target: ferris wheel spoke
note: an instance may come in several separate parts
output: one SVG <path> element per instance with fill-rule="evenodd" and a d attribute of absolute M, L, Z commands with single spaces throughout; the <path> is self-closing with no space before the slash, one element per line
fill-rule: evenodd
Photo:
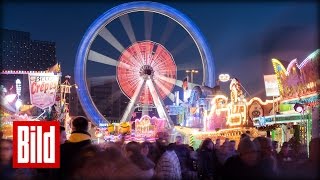
<path fill-rule="evenodd" d="M 151 66 L 156 70 L 160 69 L 164 69 L 162 68 L 166 69 L 167 67 L 165 65 L 165 60 L 164 62 L 162 56 L 161 58 L 161 53 L 155 57 L 157 59 L 153 59 L 153 62 Z"/>
<path fill-rule="evenodd" d="M 123 52 L 125 48 L 123 46 L 112 34 L 107 28 L 103 28 L 99 33 L 100 36 L 116 49 L 120 52 Z"/>
<path fill-rule="evenodd" d="M 168 77 L 161 75 L 156 76 L 161 79 L 162 80 L 163 80 L 172 84 L 176 84 L 176 80 L 177 82 L 178 80 Z"/>
<path fill-rule="evenodd" d="M 164 86 L 160 82 L 156 80 L 157 81 L 155 81 L 158 87 L 160 87 L 160 88 L 166 95 L 167 93 L 169 98 L 172 102 L 176 101 L 174 99 L 175 96 L 172 92 L 171 94 L 171 91 Z M 158 77 L 162 80 L 166 81 L 172 84 L 177 84 L 176 80 L 177 82 L 178 80 L 171 78 L 160 75 Z M 184 102 L 180 99 L 179 100 L 180 102 Z M 182 82 L 181 80 L 181 86 L 179 87 L 182 87 Z"/>
<path fill-rule="evenodd" d="M 135 34 L 134 33 L 131 23 L 129 16 L 126 14 L 124 15 L 119 18 L 121 22 L 123 27 L 124 27 L 124 29 L 126 32 L 130 40 L 130 41 L 132 44 L 136 42 Z"/>
<path fill-rule="evenodd" d="M 155 81 L 155 82 L 157 86 L 158 87 L 166 94 L 168 94 L 168 98 L 173 102 L 175 101 L 174 94 L 164 86 L 159 81 Z"/>
<path fill-rule="evenodd" d="M 158 63 L 160 63 L 162 62 L 158 60 L 158 59 L 162 52 L 162 48 L 157 48 L 160 46 L 156 45 L 155 44 L 154 50 L 155 48 L 155 51 L 152 56 L 151 59 L 150 67 L 151 65 L 154 69 Z"/>
<path fill-rule="evenodd" d="M 119 61 L 116 60 L 104 55 L 92 50 L 89 51 L 88 60 L 104 64 L 112 66 L 118 66 Z M 131 69 L 133 68 L 129 65 L 122 62 L 120 62 L 121 64 L 119 65 L 127 69 Z"/>
<path fill-rule="evenodd" d="M 140 79 L 137 79 L 132 78 L 124 80 L 124 84 L 130 85 L 130 87 L 133 86 L 134 87 L 139 83 Z"/>
<path fill-rule="evenodd" d="M 159 62 L 155 62 L 153 65 L 153 69 L 157 71 L 160 71 L 158 70 L 166 68 L 163 61 L 157 61 Z"/>
<path fill-rule="evenodd" d="M 133 52 L 127 50 L 123 52 L 122 53 L 123 57 L 124 56 L 123 60 L 124 58 L 124 62 L 127 62 L 125 63 L 130 64 L 131 68 L 133 67 L 133 68 L 137 69 L 139 68 L 137 67 L 142 65 L 142 62 L 137 59 L 135 59 L 137 58 L 133 56 Z"/>
<path fill-rule="evenodd" d="M 190 38 L 186 37 L 183 41 L 172 50 L 171 49 L 171 53 L 174 57 L 175 56 L 181 52 L 186 49 L 191 45 L 192 45 L 192 40 Z"/>
<path fill-rule="evenodd" d="M 151 40 L 151 36 L 153 21 L 153 13 L 148 12 L 144 12 L 144 18 L 145 24 L 144 22 L 145 32 L 145 39 L 147 40 Z"/>
<path fill-rule="evenodd" d="M 91 86 L 96 86 L 103 85 L 107 82 L 111 82 L 116 79 L 116 76 L 114 75 L 110 76 L 100 76 L 92 77 L 88 78 L 88 83 L 89 81 Z"/>
<path fill-rule="evenodd" d="M 165 45 L 165 44 L 171 35 L 176 26 L 176 23 L 173 23 L 173 22 L 169 17 L 168 20 L 166 24 L 165 28 L 162 35 L 160 39 L 160 44 Z"/>
<path fill-rule="evenodd" d="M 131 43 L 134 44 L 136 42 L 136 38 L 134 33 L 130 19 L 127 13 L 119 18 L 123 27 L 126 32 L 127 36 L 128 36 Z M 143 58 L 142 57 L 141 51 L 139 46 L 134 46 L 134 52 L 131 52 L 131 55 L 136 59 L 139 64 L 141 64 Z M 136 58 L 134 55 L 135 53 L 137 56 Z"/>

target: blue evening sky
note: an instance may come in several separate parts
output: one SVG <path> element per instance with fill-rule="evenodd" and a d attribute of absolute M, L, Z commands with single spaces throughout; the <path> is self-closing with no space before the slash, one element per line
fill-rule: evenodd
<path fill-rule="evenodd" d="M 233 77 L 237 77 L 252 96 L 256 95 L 265 98 L 263 75 L 274 73 L 271 62 L 271 58 L 277 58 L 284 61 L 289 61 L 297 57 L 300 62 L 319 47 L 318 24 L 318 4 L 314 2 L 302 3 L 290 2 L 282 2 L 270 3 L 266 2 L 258 3 L 222 3 L 198 2 L 188 3 L 181 1 L 175 3 L 168 1 L 162 1 L 160 2 L 173 7 L 185 14 L 197 25 L 206 38 L 213 55 L 215 67 L 215 72 L 217 77 L 220 73 L 228 73 Z M 57 60 L 61 63 L 64 74 L 69 74 L 73 75 L 73 69 L 76 52 L 83 35 L 92 22 L 104 12 L 117 5 L 123 3 L 123 1 L 115 2 L 111 3 L 106 1 L 105 3 L 96 2 L 90 3 L 65 3 L 61 2 L 53 3 L 28 2 L 24 3 L 7 3 L 2 5 L 2 28 L 31 32 L 32 39 L 37 40 L 52 41 L 56 42 Z M 163 28 L 164 25 L 154 23 L 152 28 Z M 222 84 L 223 89 L 228 89 L 228 84 Z M 195 79 L 200 79 L 196 74 Z"/>

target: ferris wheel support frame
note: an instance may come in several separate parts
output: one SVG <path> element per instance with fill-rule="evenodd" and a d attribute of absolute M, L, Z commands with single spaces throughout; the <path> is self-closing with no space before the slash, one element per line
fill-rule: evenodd
<path fill-rule="evenodd" d="M 119 121 L 122 122 L 126 122 L 130 120 L 131 116 L 134 111 L 136 104 L 137 101 L 141 94 L 143 90 L 144 85 L 145 87 L 146 81 L 148 79 L 144 78 L 144 80 L 139 82 L 138 87 L 137 85 L 137 89 L 134 93 L 124 113 L 121 120 Z"/>
<path fill-rule="evenodd" d="M 135 91 L 133 96 L 128 105 L 124 113 L 120 122 L 126 122 L 130 120 L 131 119 L 131 115 L 133 112 L 140 96 L 145 86 L 149 87 L 153 101 L 158 113 L 159 117 L 166 120 L 168 129 L 170 129 L 175 126 L 173 122 L 172 122 L 171 118 L 166 110 L 164 109 L 165 105 L 163 101 L 160 97 L 160 93 L 156 86 L 152 76 L 148 75 L 144 75 L 142 78 L 144 79 L 140 81 L 136 91 Z"/>
<path fill-rule="evenodd" d="M 126 3 L 119 5 L 107 11 L 95 20 L 90 26 L 87 30 L 80 43 L 76 56 L 75 69 L 74 68 L 75 76 L 75 81 L 78 86 L 77 93 L 81 104 L 85 113 L 94 125 L 98 125 L 102 121 L 106 121 L 106 123 L 109 123 L 99 111 L 93 102 L 93 101 L 89 92 L 88 87 L 86 80 L 86 60 L 88 56 L 89 52 L 89 48 L 101 29 L 114 20 L 122 15 L 127 14 L 133 12 L 141 11 L 145 11 L 157 13 L 168 17 L 176 22 L 184 28 L 188 33 L 194 41 L 199 51 L 201 58 L 203 66 L 203 84 L 210 87 L 214 87 L 215 83 L 215 69 L 211 52 L 208 46 L 204 37 L 196 25 L 185 15 L 179 11 L 169 6 L 160 3 L 145 1 L 134 2 Z"/>
<path fill-rule="evenodd" d="M 172 122 L 171 118 L 166 110 L 164 109 L 165 105 L 163 101 L 160 97 L 160 93 L 158 89 L 155 85 L 154 79 L 152 78 L 148 80 L 147 84 L 151 92 L 152 97 L 158 113 L 159 117 L 166 120 L 167 122 L 167 127 L 170 129 L 174 127 L 174 123 Z"/>

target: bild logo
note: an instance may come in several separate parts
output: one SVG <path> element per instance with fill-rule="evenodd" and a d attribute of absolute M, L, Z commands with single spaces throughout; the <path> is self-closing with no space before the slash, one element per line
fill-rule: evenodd
<path fill-rule="evenodd" d="M 58 121 L 13 121 L 13 168 L 59 168 L 60 166 L 60 126 Z"/>

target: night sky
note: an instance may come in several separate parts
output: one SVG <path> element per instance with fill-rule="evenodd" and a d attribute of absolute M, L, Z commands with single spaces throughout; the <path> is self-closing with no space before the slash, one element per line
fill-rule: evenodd
<path fill-rule="evenodd" d="M 295 58 L 300 62 L 319 47 L 318 24 L 318 12 L 319 4 L 313 3 L 279 3 L 211 3 L 207 2 L 193 3 L 161 1 L 163 3 L 177 9 L 188 16 L 199 28 L 204 35 L 211 49 L 214 60 L 216 77 L 221 73 L 228 73 L 233 77 L 237 77 L 252 96 L 259 96 L 265 99 L 265 95 L 263 77 L 264 74 L 274 74 L 271 62 L 271 58 L 276 58 L 285 61 L 290 61 Z M 42 3 L 38 2 L 30 3 L 10 3 L 2 4 L 2 28 L 30 32 L 32 40 L 40 40 L 56 42 L 57 60 L 61 63 L 63 74 L 73 76 L 73 69 L 77 49 L 82 38 L 87 29 L 93 21 L 106 11 L 115 6 L 125 2 L 121 1 L 112 3 L 107 1 L 104 3 L 52 3 Z M 153 29 L 164 28 L 158 23 L 153 23 Z M 186 59 L 188 55 L 181 52 L 179 56 Z M 227 89 L 230 84 L 222 84 L 223 89 Z M 195 77 L 195 82 L 201 77 Z"/>

